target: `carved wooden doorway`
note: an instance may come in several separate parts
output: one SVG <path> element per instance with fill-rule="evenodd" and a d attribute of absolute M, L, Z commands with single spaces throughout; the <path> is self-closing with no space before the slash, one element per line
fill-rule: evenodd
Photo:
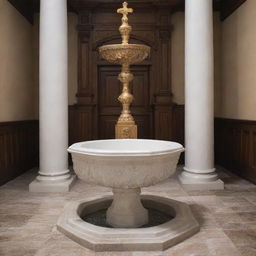
<path fill-rule="evenodd" d="M 101 139 L 115 138 L 114 128 L 121 111 L 121 106 L 117 99 L 121 92 L 122 88 L 121 84 L 118 80 L 117 77 L 120 72 L 120 67 L 108 65 L 109 66 L 98 66 L 98 102 L 99 100 L 98 109 L 98 137 Z M 132 113 L 138 126 L 138 138 L 152 138 L 152 107 L 150 104 L 150 65 L 139 65 L 137 66 L 132 66 L 131 71 L 134 76 L 134 80 L 130 85 L 131 91 L 134 96 L 134 100 L 131 106 Z"/>

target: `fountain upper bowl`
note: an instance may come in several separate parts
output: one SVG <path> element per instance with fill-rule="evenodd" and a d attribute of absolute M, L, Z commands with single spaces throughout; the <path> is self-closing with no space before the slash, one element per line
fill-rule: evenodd
<path fill-rule="evenodd" d="M 136 188 L 148 186 L 155 184 L 168 178 L 175 172 L 180 153 L 184 150 L 183 146 L 175 142 L 156 140 L 132 139 L 117 139 L 113 140 L 99 140 L 76 143 L 69 147 L 68 152 L 71 152 L 74 165 L 74 170 L 79 178 L 89 183 L 115 188 Z"/>
<path fill-rule="evenodd" d="M 150 47 L 146 45 L 138 44 L 114 44 L 110 45 L 106 45 L 99 47 L 99 52 L 102 57 L 106 60 L 112 63 L 121 65 L 125 63 L 132 65 L 140 62 L 147 58 L 150 52 Z"/>

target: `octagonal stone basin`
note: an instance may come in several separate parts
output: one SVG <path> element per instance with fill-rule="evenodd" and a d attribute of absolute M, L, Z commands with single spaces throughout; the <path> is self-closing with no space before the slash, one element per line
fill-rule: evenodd
<path fill-rule="evenodd" d="M 131 139 L 117 139 L 113 140 L 101 140 L 82 142 L 74 144 L 67 150 L 72 154 L 74 166 L 74 170 L 79 178 L 89 183 L 113 188 L 114 197 L 113 202 L 107 212 L 107 220 L 108 224 L 114 227 L 118 227 L 131 228 L 143 226 L 148 222 L 148 212 L 142 205 L 140 199 L 140 188 L 153 185 L 170 177 L 175 172 L 180 153 L 184 150 L 183 146 L 175 142 L 155 140 Z"/>
<path fill-rule="evenodd" d="M 99 47 L 99 52 L 102 57 L 112 63 L 119 64 L 121 65 L 125 63 L 129 63 L 130 65 L 138 63 L 144 60 L 149 55 L 150 51 L 150 47 L 145 45 L 137 44 L 114 44 L 110 45 L 106 45 Z"/>

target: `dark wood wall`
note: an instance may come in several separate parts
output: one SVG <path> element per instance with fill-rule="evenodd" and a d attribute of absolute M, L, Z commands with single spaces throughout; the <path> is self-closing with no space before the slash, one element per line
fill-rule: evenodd
<path fill-rule="evenodd" d="M 78 33 L 78 79 L 77 104 L 70 107 L 70 120 L 72 120 L 70 131 L 70 141 L 75 142 L 79 140 L 114 138 L 114 127 L 119 115 L 121 111 L 121 107 L 117 99 L 121 91 L 121 85 L 117 78 L 120 71 L 120 66 L 111 64 L 100 58 L 98 51 L 98 47 L 105 44 L 121 43 L 121 37 L 118 29 L 121 23 L 121 15 L 116 14 L 117 4 L 109 5 L 103 4 L 93 8 L 79 11 L 79 23 L 77 27 Z M 134 5 L 135 13 L 129 16 L 129 21 L 133 28 L 130 39 L 130 43 L 134 43 L 145 44 L 151 47 L 151 54 L 146 60 L 137 65 L 131 66 L 131 70 L 135 77 L 131 85 L 131 91 L 133 92 L 135 99 L 131 107 L 132 112 L 138 127 L 138 134 L 139 138 L 151 138 L 171 140 L 176 140 L 174 131 L 172 131 L 173 111 L 171 80 L 171 17 L 172 10 L 170 6 L 143 5 L 143 7 Z"/>
<path fill-rule="evenodd" d="M 240 176 L 245 178 L 255 183 L 256 183 L 256 121 L 235 120 L 233 119 L 215 118 L 215 145 L 216 163 L 236 173 Z"/>
<path fill-rule="evenodd" d="M 4 122 L 0 123 L 0 185 L 16 177 L 21 174 L 25 171 L 38 165 L 38 157 L 39 153 L 38 140 L 38 121 L 19 121 L 15 122 Z"/>
<path fill-rule="evenodd" d="M 256 121 L 232 120 L 234 119 L 215 118 L 215 155 L 216 163 L 255 183 L 256 183 Z M 21 174 L 25 171 L 38 165 L 38 121 L 20 121 L 18 122 L 8 122 L 0 123 L 0 184 L 3 184 Z M 80 141 L 84 139 L 90 139 L 92 135 L 90 127 L 88 127 L 87 116 L 87 112 L 80 108 L 80 112 L 74 111 L 75 106 L 70 108 L 70 111 L 79 115 L 73 119 L 70 119 L 70 141 Z M 172 127 L 173 135 L 177 141 L 184 145 L 184 105 L 173 105 L 172 110 Z M 182 156 L 180 163 L 184 162 L 184 156 Z"/>

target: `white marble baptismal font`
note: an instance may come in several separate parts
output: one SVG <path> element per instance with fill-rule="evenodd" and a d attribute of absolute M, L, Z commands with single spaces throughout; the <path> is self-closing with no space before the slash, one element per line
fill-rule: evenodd
<path fill-rule="evenodd" d="M 123 139 L 125 138 L 137 138 L 137 128 L 130 113 L 129 107 L 133 98 L 129 91 L 129 83 L 133 77 L 129 70 L 129 65 L 140 62 L 148 56 L 150 48 L 147 46 L 128 43 L 131 28 L 128 24 L 128 13 L 132 11 L 124 1 L 123 8 L 117 10 L 123 15 L 120 31 L 123 39 L 122 44 L 102 46 L 99 50 L 102 56 L 111 62 L 121 64 L 123 69 L 118 79 L 123 83 L 123 91 L 119 98 L 123 106 L 123 110 L 116 126 L 116 140 L 100 140 L 81 142 L 72 145 L 68 150 L 72 155 L 75 172 L 80 179 L 88 183 L 112 188 L 113 196 L 105 195 L 88 198 L 77 202 L 73 202 L 66 206 L 64 213 L 60 216 L 57 226 L 59 230 L 75 241 L 86 247 L 96 251 L 153 250 L 163 250 L 189 237 L 199 230 L 199 226 L 192 214 L 187 204 L 170 199 L 152 195 L 140 196 L 141 188 L 153 185 L 165 180 L 175 173 L 180 154 L 184 150 L 183 146 L 177 143 L 168 141 L 135 139 Z M 163 223 L 149 226 L 149 215 L 150 209 L 172 217 Z M 96 214 L 102 211 L 106 211 L 106 226 L 96 225 L 85 220 L 85 216 Z"/>
<path fill-rule="evenodd" d="M 112 205 L 108 208 L 107 215 L 107 223 L 113 227 L 136 228 L 144 225 L 148 223 L 148 211 L 142 205 L 140 199 L 140 188 L 150 186 L 158 183 L 170 177 L 175 171 L 180 154 L 184 149 L 180 144 L 172 142 L 166 141 L 134 139 L 117 139 L 113 140 L 102 140 L 90 141 L 73 144 L 68 150 L 72 155 L 74 166 L 74 170 L 79 178 L 89 183 L 112 188 L 114 196 Z"/>

